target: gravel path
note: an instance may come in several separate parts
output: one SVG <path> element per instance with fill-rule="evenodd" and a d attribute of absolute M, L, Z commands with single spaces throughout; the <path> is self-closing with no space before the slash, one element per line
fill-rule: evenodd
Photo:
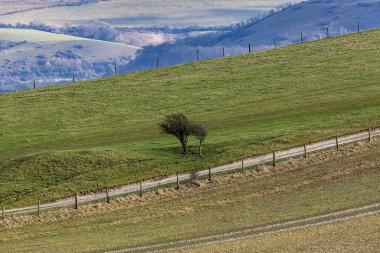
<path fill-rule="evenodd" d="M 380 203 L 376 203 L 376 204 L 329 213 L 308 218 L 294 220 L 270 225 L 248 229 L 222 234 L 186 240 L 165 243 L 139 247 L 107 252 L 108 253 L 146 252 L 154 253 L 175 251 L 193 248 L 208 245 L 253 238 L 295 230 L 301 229 L 343 221 L 351 219 L 363 217 L 371 215 L 380 214 Z"/>
<path fill-rule="evenodd" d="M 233 163 L 211 168 L 211 174 L 236 170 L 241 168 L 243 163 L 245 167 L 263 164 L 273 161 L 273 153 L 263 155 L 246 159 L 242 161 L 241 160 Z M 144 181 L 141 186 L 144 190 L 166 185 L 177 183 L 177 175 L 173 175 L 162 179 Z M 140 192 L 140 184 L 137 183 L 109 190 L 109 197 L 118 196 L 130 193 Z M 308 153 L 322 150 L 334 147 L 336 147 L 336 138 L 314 143 L 306 146 L 306 149 Z M 297 147 L 295 148 L 289 149 L 276 152 L 276 159 L 284 159 L 304 155 L 305 147 Z M 360 133 L 344 136 L 338 138 L 339 144 L 346 144 L 369 139 L 369 132 L 365 131 Z M 53 202 L 41 205 L 39 209 L 43 210 L 74 205 L 75 201 L 74 197 L 55 201 Z M 79 196 L 78 201 L 79 204 L 103 199 L 107 198 L 106 193 L 95 193 L 93 194 Z M 28 207 L 6 210 L 5 211 L 5 215 L 10 214 L 23 214 L 37 211 L 38 207 L 37 205 Z M 190 180 L 192 177 L 192 173 L 188 173 L 184 174 L 178 175 L 179 182 Z M 196 173 L 198 177 L 206 176 L 209 174 L 209 170 L 203 170 Z M 380 136 L 380 128 L 371 131 L 371 137 Z"/>

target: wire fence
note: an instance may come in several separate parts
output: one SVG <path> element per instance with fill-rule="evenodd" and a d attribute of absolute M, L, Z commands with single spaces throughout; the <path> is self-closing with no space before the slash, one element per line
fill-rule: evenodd
<path fill-rule="evenodd" d="M 365 29 L 364 30 L 364 26 L 359 21 L 355 23 L 355 28 L 349 32 L 345 30 L 338 32 L 333 30 L 328 27 L 321 27 L 321 31 L 308 33 L 304 32 L 300 32 L 297 36 L 299 35 L 298 39 L 293 38 L 289 43 L 281 44 L 281 41 L 275 38 L 273 40 L 273 45 L 263 45 L 256 51 L 263 51 L 277 48 L 283 46 L 311 41 L 320 40 L 352 33 L 359 33 L 366 30 L 371 28 Z M 214 59 L 226 56 L 226 48 L 222 46 L 217 48 L 214 50 L 218 50 L 217 56 L 209 57 L 201 57 L 201 52 L 200 48 L 194 49 L 194 55 L 189 59 L 184 62 L 200 61 L 201 60 Z M 241 48 L 240 52 L 230 53 L 229 56 L 238 55 L 247 53 L 249 54 L 255 52 L 253 43 L 247 43 L 246 47 L 241 45 L 237 46 Z M 83 81 L 88 79 L 81 77 L 81 74 L 78 70 L 69 77 L 61 77 L 67 81 L 66 83 L 73 83 Z M 34 79 L 28 85 L 33 89 L 48 86 L 46 81 Z M 172 64 L 166 65 L 162 64 L 162 59 L 158 58 L 151 58 L 152 65 L 149 69 L 172 66 Z M 123 66 L 120 66 L 116 65 L 112 66 L 111 71 L 114 76 L 125 73 L 120 70 Z M 310 35 L 314 33 L 314 36 Z"/>
<path fill-rule="evenodd" d="M 309 144 L 302 146 L 270 153 L 246 159 L 204 170 L 199 171 L 173 175 L 162 179 L 142 181 L 140 182 L 113 189 L 107 189 L 103 192 L 80 196 L 76 195 L 74 197 L 58 200 L 54 202 L 42 204 L 38 203 L 37 205 L 14 209 L 6 210 L 3 205 L 2 214 L 3 220 L 8 215 L 24 214 L 34 212 L 39 213 L 43 210 L 72 206 L 76 208 L 81 204 L 105 199 L 108 203 L 111 197 L 115 197 L 133 193 L 138 193 L 142 195 L 143 191 L 164 186 L 176 184 L 178 188 L 180 183 L 188 181 L 198 177 L 207 177 L 211 180 L 212 175 L 226 172 L 230 172 L 239 170 L 244 172 L 244 168 L 270 163 L 275 167 L 277 161 L 300 156 L 306 156 L 311 153 L 327 149 L 334 148 L 339 149 L 341 145 L 357 142 L 365 140 L 371 141 L 375 137 L 380 136 L 380 128 L 372 129 L 369 128 L 368 130 L 353 134 L 334 138 Z"/>

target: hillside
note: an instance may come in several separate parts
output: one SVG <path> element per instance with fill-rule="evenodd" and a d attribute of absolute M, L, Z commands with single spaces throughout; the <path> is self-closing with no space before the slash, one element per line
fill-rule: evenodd
<path fill-rule="evenodd" d="M 174 252 L 324 252 L 376 252 L 380 241 L 378 234 L 380 218 L 380 189 L 378 184 L 380 177 L 380 140 L 375 140 L 370 143 L 364 142 L 346 146 L 339 151 L 331 150 L 309 156 L 279 163 L 277 168 L 263 166 L 240 173 L 214 177 L 212 182 L 200 180 L 193 184 L 182 185 L 178 191 L 172 188 L 158 189 L 151 192 L 145 192 L 142 197 L 134 195 L 112 199 L 111 203 L 100 202 L 82 206 L 77 210 L 71 208 L 43 213 L 39 216 L 14 217 L 0 222 L 0 251 L 4 253 L 9 252 L 110 252 L 114 250 L 144 247 L 139 250 L 130 250 L 125 252 L 150 252 L 170 249 Z M 258 237 L 239 238 L 260 233 L 292 228 L 301 225 L 312 225 L 318 222 L 327 222 L 336 218 L 344 218 L 338 222 L 269 234 Z M 203 242 L 211 243 L 185 251 L 173 250 L 174 247 L 189 246 Z M 344 220 L 348 215 L 365 214 L 370 210 L 378 213 L 348 220 Z M 217 240 L 233 239 L 229 242 L 215 243 Z M 363 206 L 373 206 L 364 210 Z M 351 212 L 341 212 L 351 208 Z M 282 224 L 277 226 L 265 226 L 274 224 Z"/>
<path fill-rule="evenodd" d="M 270 16 L 258 22 L 221 37 L 216 42 L 214 46 L 234 46 L 238 45 L 245 46 L 249 43 L 253 44 L 257 47 L 268 46 L 272 46 L 275 38 L 278 45 L 289 44 L 295 41 L 300 41 L 300 33 L 303 32 L 305 40 L 325 38 L 326 34 L 326 28 L 328 27 L 330 36 L 341 35 L 345 33 L 357 31 L 357 22 L 360 22 L 360 29 L 364 30 L 376 28 L 380 27 L 380 17 L 378 14 L 380 10 L 380 0 L 312 0 L 307 1 L 291 6 L 276 14 Z"/>
<path fill-rule="evenodd" d="M 160 58 L 162 65 L 172 65 L 187 62 L 192 60 L 196 49 L 200 50 L 202 59 L 219 57 L 221 54 L 221 48 L 224 47 L 227 55 L 246 52 L 249 43 L 251 43 L 254 50 L 262 50 L 274 47 L 274 39 L 276 42 L 276 46 L 282 46 L 297 43 L 301 40 L 301 33 L 302 31 L 304 40 L 312 40 L 326 37 L 326 28 L 329 27 L 329 36 L 336 36 L 357 31 L 357 22 L 359 22 L 361 31 L 380 27 L 380 0 L 311 0 L 295 4 L 276 13 L 274 13 L 260 20 L 248 23 L 237 28 L 230 32 L 226 32 L 217 36 L 209 36 L 197 38 L 188 38 L 183 40 L 179 40 L 175 43 L 168 43 L 155 47 L 149 48 L 141 53 L 128 67 L 131 70 L 149 68 L 149 59 L 156 58 Z"/>
<path fill-rule="evenodd" d="M 28 29 L 16 29 L 0 28 L 0 76 L 2 79 L 0 82 L 0 90 L 13 90 L 29 88 L 33 87 L 32 80 L 36 79 L 40 87 L 51 83 L 70 82 L 72 79 L 72 74 L 75 73 L 78 79 L 98 78 L 107 75 L 113 75 L 114 64 L 126 64 L 135 57 L 136 51 L 140 48 L 119 43 L 108 42 L 58 34 Z"/>
<path fill-rule="evenodd" d="M 124 68 L 133 59 L 137 49 L 146 46 L 152 46 L 186 37 L 194 37 L 201 34 L 220 30 L 222 26 L 232 24 L 267 12 L 278 5 L 287 2 L 286 0 L 271 0 L 264 3 L 258 0 L 222 1 L 199 0 L 185 1 L 171 1 L 150 0 L 146 1 L 128 0 L 109 0 L 105 1 L 95 0 L 53 0 L 43 1 L 39 0 L 21 1 L 9 0 L 1 3 L 0 10 L 0 27 L 7 28 L 23 28 L 18 31 L 19 35 L 23 33 L 30 35 L 25 28 L 38 30 L 118 43 L 116 44 L 102 44 L 98 42 L 83 41 L 83 45 L 73 44 L 69 42 L 54 44 L 52 48 L 46 46 L 42 48 L 38 44 L 21 43 L 16 45 L 11 45 L 0 35 L 0 92 L 7 92 L 32 88 L 32 80 L 37 79 L 38 86 L 54 85 L 71 82 L 73 71 L 77 75 L 79 80 L 87 80 L 112 75 L 115 64 L 124 72 Z M 48 51 L 48 55 L 44 55 L 44 51 Z M 14 49 L 5 50 L 10 46 Z M 300 0 L 291 0 L 295 2 Z"/>
<path fill-rule="evenodd" d="M 380 29 L 357 34 L 300 44 L 269 51 L 194 63 L 67 85 L 0 95 L 0 198 L 3 205 L 12 206 L 34 203 L 39 199 L 45 201 L 70 195 L 76 192 L 85 192 L 179 172 L 199 169 L 249 156 L 306 143 L 317 140 L 380 125 L 379 111 L 380 107 L 380 87 L 378 78 L 380 69 Z M 200 158 L 196 155 L 181 156 L 178 142 L 170 137 L 160 134 L 158 126 L 166 113 L 182 111 L 192 119 L 207 124 L 211 130 L 204 147 L 205 158 Z M 190 142 L 192 152 L 196 153 L 197 143 L 193 138 Z"/>

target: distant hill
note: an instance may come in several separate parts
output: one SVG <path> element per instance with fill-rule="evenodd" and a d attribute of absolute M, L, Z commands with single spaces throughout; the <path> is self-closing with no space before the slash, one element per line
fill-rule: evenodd
<path fill-rule="evenodd" d="M 263 46 L 273 45 L 274 38 L 280 46 L 282 44 L 287 44 L 300 41 L 300 33 L 303 32 L 305 39 L 313 39 L 324 38 L 326 35 L 326 28 L 329 28 L 330 36 L 339 35 L 357 30 L 357 23 L 358 21 L 361 29 L 379 28 L 380 24 L 380 0 L 312 0 L 291 6 L 278 13 L 271 15 L 256 23 L 252 24 L 230 33 L 219 37 L 213 45 L 218 46 L 218 45 L 235 46 L 237 45 L 246 46 L 249 42 L 258 47 Z"/>
<path fill-rule="evenodd" d="M 119 43 L 108 42 L 58 34 L 26 29 L 0 29 L 0 90 L 8 90 L 8 91 L 31 88 L 33 79 L 37 79 L 37 86 L 47 85 L 53 83 L 64 83 L 72 80 L 72 74 L 75 73 L 76 80 L 100 77 L 113 74 L 114 70 L 114 65 L 124 65 L 134 58 L 136 51 L 140 48 Z"/>
<path fill-rule="evenodd" d="M 73 0 L 63 0 L 58 2 L 57 0 L 46 1 L 67 6 L 60 6 L 52 8 L 34 9 L 27 11 L 0 16 L 0 23 L 7 23 L 14 24 L 18 23 L 27 24 L 31 22 L 42 22 L 49 25 L 80 24 L 106 23 L 110 25 L 128 27 L 163 27 L 168 26 L 178 28 L 192 26 L 200 26 L 207 27 L 211 26 L 230 25 L 266 12 L 280 4 L 300 2 L 302 0 L 236 0 L 232 1 L 224 0 L 147 0 L 143 1 L 137 0 L 109 0 L 105 1 Z M 76 2 L 95 2 L 84 5 L 71 6 Z"/>
<path fill-rule="evenodd" d="M 29 0 L 25 1 L 15 0 L 9 0 L 5 1 L 1 1 L 0 10 L 0 16 L 13 14 L 16 13 L 24 12 L 37 9 L 42 9 L 55 7 L 62 6 L 77 6 L 85 4 L 93 3 L 101 1 L 102 0 L 42 0 L 44 1 L 38 0 Z"/>
<path fill-rule="evenodd" d="M 237 28 L 233 31 L 224 33 L 219 35 L 207 35 L 202 38 L 189 38 L 172 43 L 163 44 L 156 47 L 149 47 L 144 50 L 129 67 L 129 70 L 146 69 L 154 66 L 155 59 L 159 58 L 162 65 L 170 65 L 182 63 L 195 60 L 195 50 L 199 50 L 201 59 L 209 58 L 220 57 L 222 53 L 222 47 L 225 47 L 226 54 L 234 54 L 247 52 L 249 43 L 252 43 L 252 50 L 260 50 L 274 47 L 274 44 L 281 46 L 299 42 L 302 32 L 305 40 L 325 38 L 328 26 L 330 36 L 339 35 L 351 32 L 356 31 L 358 21 L 361 30 L 376 28 L 380 27 L 380 0 L 309 0 L 286 8 L 279 12 L 271 14 L 261 20 L 250 22 Z"/>

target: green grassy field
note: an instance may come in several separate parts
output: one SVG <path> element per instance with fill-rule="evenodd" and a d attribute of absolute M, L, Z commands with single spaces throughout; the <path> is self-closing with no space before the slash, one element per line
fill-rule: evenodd
<path fill-rule="evenodd" d="M 306 159 L 300 158 L 279 163 L 277 168 L 263 168 L 258 171 L 254 170 L 216 178 L 213 183 L 199 182 L 199 186 L 185 186 L 180 190 L 169 189 L 146 193 L 143 197 L 131 196 L 114 200 L 111 204 L 101 203 L 83 206 L 78 210 L 71 209 L 45 213 L 40 217 L 21 217 L 17 219 L 0 222 L 0 252 L 99 252 L 207 236 L 291 220 L 323 214 L 380 202 L 380 140 L 369 144 L 364 143 L 348 146 L 337 152 L 333 150 L 320 154 L 315 154 Z M 301 241 L 311 237 L 309 230 L 314 231 L 318 228 L 260 238 L 252 240 L 223 245 L 221 249 L 229 253 L 235 248 L 250 252 L 244 245 L 258 242 L 258 249 L 264 249 L 269 242 L 268 252 L 276 252 L 279 248 L 291 250 L 298 246 L 308 249 L 314 246 L 324 252 L 324 240 L 330 241 L 336 249 L 342 244 L 332 243 L 331 239 L 339 236 L 328 226 L 322 226 L 317 241 Z M 367 248 L 380 240 L 370 234 L 377 226 L 362 226 L 352 227 L 350 221 L 348 225 L 340 224 L 341 234 L 352 234 L 368 243 Z M 380 216 L 365 218 L 378 224 Z M 363 243 L 347 249 L 361 249 Z M 215 251 L 215 247 L 198 249 L 202 252 L 209 249 Z M 348 241 L 348 237 L 341 237 L 340 242 Z"/>
<path fill-rule="evenodd" d="M 229 57 L 103 79 L 67 85 L 0 95 L 0 203 L 10 207 L 34 203 L 38 200 L 46 201 L 71 195 L 75 192 L 86 192 L 179 172 L 200 169 L 253 155 L 306 143 L 328 137 L 352 132 L 372 126 L 380 126 L 380 87 L 378 78 L 380 74 L 380 29 L 346 36 L 296 45 L 254 54 Z M 211 130 L 204 146 L 204 159 L 195 155 L 181 156 L 178 142 L 170 137 L 161 135 L 158 126 L 165 114 L 178 111 L 186 113 L 191 119 L 207 124 Z M 196 152 L 196 140 L 190 140 L 192 153 Z"/>

